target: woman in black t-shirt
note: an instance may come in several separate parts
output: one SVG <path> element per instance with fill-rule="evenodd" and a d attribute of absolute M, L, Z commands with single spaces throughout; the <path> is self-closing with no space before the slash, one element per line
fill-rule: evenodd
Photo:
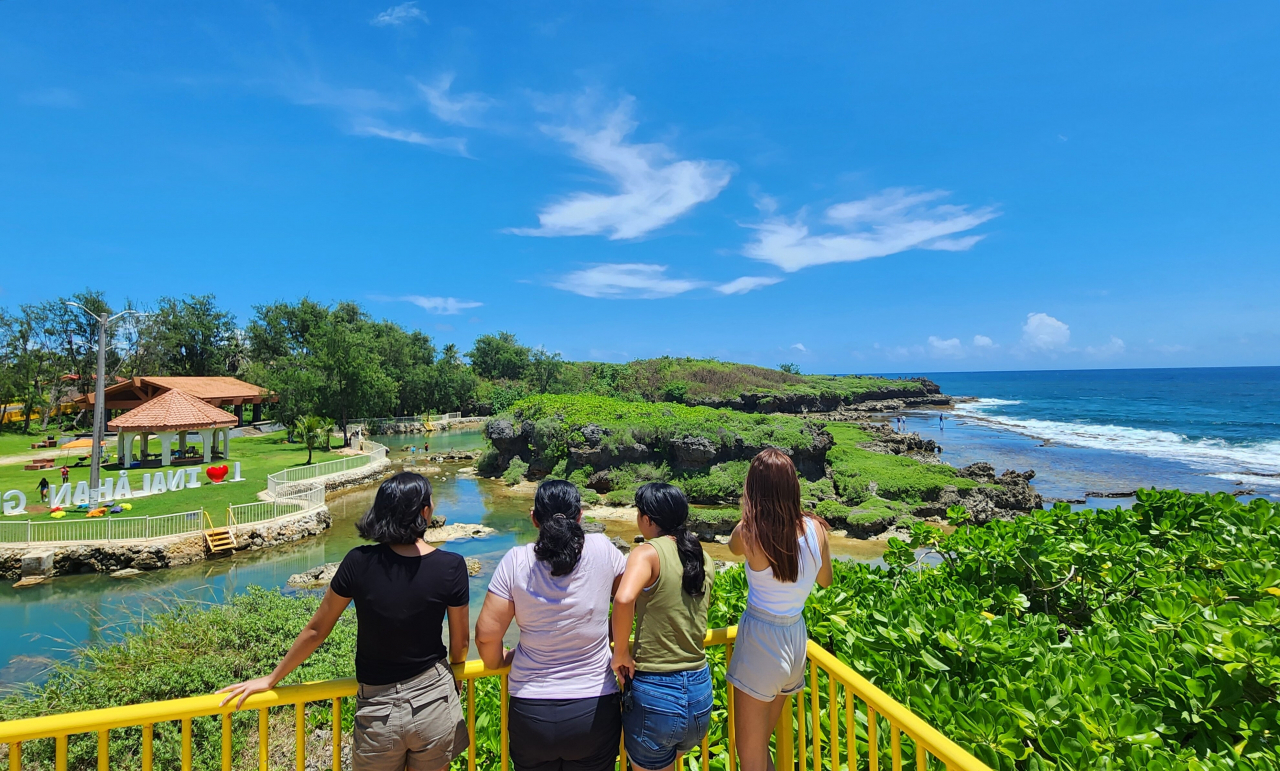
<path fill-rule="evenodd" d="M 463 663 L 469 647 L 469 580 L 464 558 L 458 554 L 437 550 L 421 539 L 432 517 L 431 485 L 423 476 L 402 472 L 381 484 L 372 508 L 356 523 L 360 535 L 378 544 L 355 547 L 344 557 L 317 611 L 271 674 L 224 688 L 224 704 L 239 696 L 238 709 L 248 695 L 273 688 L 323 643 L 348 604 L 354 599 L 357 617 L 356 674 L 359 688 L 352 758 L 352 771 L 439 771 L 468 748 L 468 736 L 450 663 Z M 447 614 L 449 625 L 449 648 L 446 652 L 440 629 Z"/>

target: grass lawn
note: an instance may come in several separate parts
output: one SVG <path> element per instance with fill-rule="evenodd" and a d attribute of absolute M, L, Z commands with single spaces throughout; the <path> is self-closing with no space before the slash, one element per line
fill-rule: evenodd
<path fill-rule="evenodd" d="M 247 503 L 255 500 L 258 492 L 266 488 L 266 475 L 289 467 L 303 465 L 307 457 L 306 445 L 284 443 L 284 431 L 260 436 L 232 438 L 229 467 L 239 460 L 245 481 L 212 485 L 202 472 L 209 464 L 198 465 L 201 486 L 197 489 L 187 489 L 127 500 L 133 506 L 132 510 L 112 515 L 118 517 L 147 515 L 152 516 L 182 512 L 203 508 L 212 513 L 224 513 L 228 505 Z M 0 469 L 0 493 L 17 488 L 27 495 L 27 514 L 10 517 L 5 521 L 44 520 L 49 518 L 47 506 L 39 504 L 37 485 L 41 477 L 45 477 L 54 485 L 60 484 L 59 467 L 44 471 L 24 471 L 21 464 L 1 464 Z M 130 484 L 135 491 L 141 489 L 143 473 L 156 473 L 159 469 L 130 469 Z M 71 468 L 69 481 L 73 484 L 89 480 L 89 467 Z M 117 477 L 119 466 L 113 463 L 104 466 L 103 477 Z M 339 457 L 317 450 L 312 461 L 317 463 Z M 62 521 L 83 518 L 84 514 L 68 510 Z M 62 457 L 58 451 L 50 450 L 50 457 Z M 20 451 L 29 452 L 29 439 Z M 108 448 L 114 453 L 114 442 L 108 442 Z"/>
<path fill-rule="evenodd" d="M 50 431 L 27 434 L 7 430 L 0 433 L 0 456 L 7 455 L 24 455 L 35 451 L 31 450 L 30 445 L 35 442 L 44 440 L 47 435 L 60 436 L 59 431 L 50 429 Z"/>

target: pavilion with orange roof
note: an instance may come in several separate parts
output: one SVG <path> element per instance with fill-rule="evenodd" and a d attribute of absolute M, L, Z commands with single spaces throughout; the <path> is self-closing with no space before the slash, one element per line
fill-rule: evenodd
<path fill-rule="evenodd" d="M 108 423 L 108 429 L 117 432 L 117 451 L 121 468 L 132 466 L 134 439 L 141 439 L 141 459 L 147 458 L 149 438 L 154 434 L 161 443 L 160 462 L 163 467 L 173 464 L 173 452 L 177 443 L 178 458 L 186 457 L 188 433 L 195 432 L 201 437 L 203 448 L 203 463 L 212 462 L 215 448 L 220 449 L 221 458 L 229 457 L 230 446 L 230 429 L 239 423 L 238 417 L 184 391 L 173 388 L 162 393 Z"/>

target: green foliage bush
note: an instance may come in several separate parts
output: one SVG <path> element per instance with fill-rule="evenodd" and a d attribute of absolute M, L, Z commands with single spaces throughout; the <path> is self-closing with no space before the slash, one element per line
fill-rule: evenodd
<path fill-rule="evenodd" d="M 673 480 L 674 484 L 682 489 L 689 500 L 695 503 L 716 503 L 722 501 L 737 499 L 742 494 L 749 462 L 744 461 L 730 461 L 712 466 L 706 475 L 687 475 Z"/>
<path fill-rule="evenodd" d="M 816 510 L 817 515 L 829 521 L 843 521 L 848 516 L 851 509 L 834 500 L 822 500 L 817 503 Z"/>
<path fill-rule="evenodd" d="M 500 467 L 500 454 L 493 448 L 489 446 L 481 455 L 475 464 L 478 473 L 489 476 L 497 475 L 502 470 Z"/>
<path fill-rule="evenodd" d="M 502 481 L 508 485 L 513 486 L 523 481 L 530 465 L 518 457 L 515 457 L 510 460 L 506 469 L 501 476 Z"/>

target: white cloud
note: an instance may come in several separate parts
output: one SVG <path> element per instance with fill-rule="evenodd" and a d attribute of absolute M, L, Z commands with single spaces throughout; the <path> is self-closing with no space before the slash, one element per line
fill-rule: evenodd
<path fill-rule="evenodd" d="M 991 338 L 984 335 L 974 335 L 972 343 L 974 347 L 982 349 L 990 349 L 997 347 Z"/>
<path fill-rule="evenodd" d="M 436 150 L 466 157 L 470 157 L 467 152 L 465 139 L 456 137 L 434 137 L 426 135 L 414 130 L 384 128 L 379 126 L 366 124 L 357 126 L 352 129 L 352 133 L 359 136 L 373 136 L 427 147 Z"/>
<path fill-rule="evenodd" d="M 767 199 L 761 207 L 766 216 L 762 223 L 744 225 L 755 231 L 755 240 L 744 248 L 745 256 L 773 264 L 789 272 L 820 264 L 857 261 L 890 255 L 916 248 L 949 251 L 967 251 L 984 236 L 976 235 L 954 238 L 949 237 L 972 229 L 999 215 L 991 206 L 973 209 L 963 206 L 930 203 L 949 194 L 944 191 L 912 192 L 895 187 L 863 199 L 832 205 L 824 211 L 824 220 L 838 232 L 812 235 L 803 208 L 794 218 L 773 214 L 773 202 Z"/>
<path fill-rule="evenodd" d="M 417 7 L 417 3 L 410 1 L 391 7 L 375 16 L 370 22 L 373 26 L 400 26 L 415 20 L 419 20 L 425 23 L 429 21 L 424 12 Z"/>
<path fill-rule="evenodd" d="M 442 315 L 455 315 L 466 309 L 481 307 L 483 303 L 475 301 L 462 300 L 452 297 L 435 297 L 415 295 L 392 297 L 380 295 L 373 295 L 371 299 L 381 301 L 409 302 L 432 313 Z"/>
<path fill-rule="evenodd" d="M 1113 335 L 1107 344 L 1098 347 L 1090 346 L 1086 347 L 1086 353 L 1092 356 L 1103 358 L 1109 358 L 1121 355 L 1125 352 L 1126 347 L 1123 340 Z"/>
<path fill-rule="evenodd" d="M 416 83 L 419 90 L 427 102 L 430 110 L 437 118 L 447 123 L 471 127 L 479 125 L 480 115 L 492 105 L 492 100 L 485 96 L 477 93 L 451 94 L 450 89 L 455 76 L 452 72 L 442 74 L 432 85 Z"/>
<path fill-rule="evenodd" d="M 776 284 L 784 280 L 777 277 L 744 276 L 714 287 L 716 291 L 726 295 L 733 294 L 745 294 L 751 291 Z"/>
<path fill-rule="evenodd" d="M 806 347 L 801 343 L 798 342 L 791 345 L 790 348 L 802 352 L 808 352 Z"/>
<path fill-rule="evenodd" d="M 616 299 L 653 299 L 669 297 L 705 286 L 705 282 L 695 280 L 671 278 L 666 275 L 667 266 L 637 263 L 621 264 L 602 264 L 569 273 L 554 283 L 555 287 L 588 297 Z"/>
<path fill-rule="evenodd" d="M 1065 348 L 1070 340 L 1070 331 L 1068 325 L 1044 313 L 1029 313 L 1023 327 L 1022 343 L 1024 347 L 1036 351 L 1051 351 Z"/>
<path fill-rule="evenodd" d="M 962 358 L 965 354 L 964 348 L 958 338 L 942 339 L 935 336 L 929 336 L 928 341 L 929 350 L 932 356 L 946 358 Z"/>
<path fill-rule="evenodd" d="M 658 143 L 634 144 L 626 140 L 637 125 L 632 119 L 633 98 L 627 96 L 613 112 L 603 118 L 603 127 L 595 129 L 573 127 L 543 128 L 550 134 L 569 144 L 575 157 L 608 176 L 618 192 L 611 194 L 577 192 L 545 207 L 538 214 L 539 228 L 510 228 L 511 233 L 530 236 L 567 236 L 607 234 L 611 240 L 636 238 L 669 224 L 699 204 L 714 199 L 728 183 L 734 170 L 730 163 L 712 160 L 679 160 L 666 145 Z"/>

